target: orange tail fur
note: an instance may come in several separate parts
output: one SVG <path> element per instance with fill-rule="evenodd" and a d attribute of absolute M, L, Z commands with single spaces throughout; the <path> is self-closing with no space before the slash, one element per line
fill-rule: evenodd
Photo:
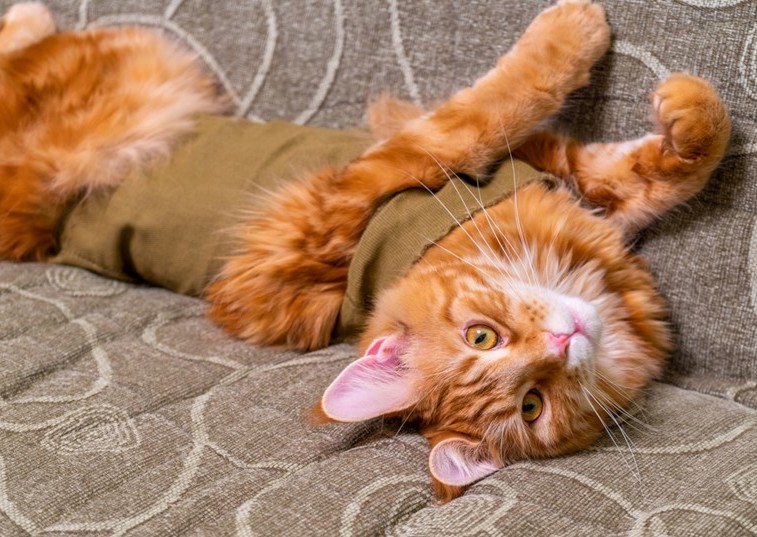
<path fill-rule="evenodd" d="M 107 29 L 50 35 L 49 14 L 40 4 L 19 4 L 9 12 L 0 31 L 0 258 L 41 260 L 47 256 L 53 244 L 55 226 L 66 203 L 97 188 L 110 186 L 121 180 L 135 167 L 167 154 L 177 139 L 192 129 L 194 114 L 220 112 L 225 106 L 217 96 L 214 82 L 201 71 L 193 56 L 152 31 L 137 28 Z"/>

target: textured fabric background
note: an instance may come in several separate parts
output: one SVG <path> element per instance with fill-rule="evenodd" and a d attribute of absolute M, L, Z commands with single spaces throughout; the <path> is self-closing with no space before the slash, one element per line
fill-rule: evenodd
<path fill-rule="evenodd" d="M 757 144 L 757 0 L 607 0 L 606 4 L 615 37 L 613 50 L 595 70 L 592 86 L 575 94 L 558 122 L 568 131 L 595 140 L 627 139 L 646 132 L 647 94 L 668 71 L 687 70 L 711 79 L 727 100 L 736 124 L 731 151 L 708 189 L 687 207 L 655 226 L 639 242 L 671 306 L 679 346 L 665 384 L 654 385 L 636 419 L 622 426 L 632 450 L 617 428 L 593 450 L 560 459 L 516 464 L 476 484 L 465 496 L 441 508 L 435 506 L 426 472 L 427 446 L 419 435 L 388 422 L 308 428 L 303 417 L 336 372 L 354 357 L 351 346 L 339 346 L 304 355 L 250 347 L 228 339 L 203 318 L 204 303 L 162 290 L 122 284 L 64 267 L 0 263 L 0 535 L 366 535 L 757 535 Z M 358 0 L 60 0 L 49 3 L 64 27 L 130 22 L 160 26 L 198 51 L 235 99 L 238 114 L 264 120 L 280 118 L 322 126 L 353 126 L 360 122 L 367 97 L 385 91 L 428 104 L 483 74 L 548 1 Z"/>

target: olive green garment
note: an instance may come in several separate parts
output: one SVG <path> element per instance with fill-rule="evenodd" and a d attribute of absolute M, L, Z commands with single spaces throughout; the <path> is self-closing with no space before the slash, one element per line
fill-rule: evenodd
<path fill-rule="evenodd" d="M 489 181 L 479 183 L 455 177 L 433 195 L 427 190 L 415 189 L 404 191 L 390 199 L 373 217 L 361 238 L 356 254 L 349 268 L 347 293 L 342 305 L 335 335 L 342 337 L 353 337 L 361 330 L 372 307 L 375 297 L 420 258 L 427 249 L 481 209 L 492 205 L 511 195 L 516 188 L 538 179 L 553 182 L 553 177 L 541 173 L 521 161 L 505 160 L 498 167 Z"/>
<path fill-rule="evenodd" d="M 359 155 L 373 143 L 368 133 L 299 126 L 283 122 L 262 124 L 222 117 L 201 116 L 195 133 L 166 160 L 145 171 L 134 172 L 116 188 L 87 196 L 72 207 L 59 228 L 59 250 L 50 261 L 82 267 L 111 278 L 157 285 L 181 293 L 199 296 L 223 264 L 223 259 L 236 251 L 230 231 L 274 189 L 324 165 L 343 165 Z M 395 195 L 378 210 L 362 237 L 349 270 L 347 294 L 334 333 L 335 337 L 351 337 L 361 328 L 376 295 L 423 255 L 424 250 L 483 206 L 491 205 L 512 193 L 515 187 L 542 175 L 519 161 L 504 161 L 491 180 L 478 186 L 453 180 L 434 195 L 422 189 L 412 189 Z"/>
<path fill-rule="evenodd" d="M 135 172 L 114 189 L 88 196 L 74 206 L 61 224 L 58 235 L 59 250 L 51 262 L 78 266 L 115 279 L 146 282 L 186 294 L 199 295 L 219 269 L 224 258 L 235 251 L 229 232 L 251 210 L 283 181 L 295 179 L 324 165 L 343 164 L 360 155 L 373 141 L 366 132 L 306 127 L 280 122 L 261 124 L 227 117 L 201 116 L 195 133 L 175 150 L 171 157 L 143 172 Z"/>

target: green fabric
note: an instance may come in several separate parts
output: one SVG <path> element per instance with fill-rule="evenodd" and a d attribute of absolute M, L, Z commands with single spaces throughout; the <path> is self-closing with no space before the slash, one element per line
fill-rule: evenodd
<path fill-rule="evenodd" d="M 146 282 L 185 294 L 198 296 L 235 248 L 231 230 L 268 192 L 323 165 L 342 165 L 361 154 L 373 142 L 367 133 L 300 126 L 283 122 L 262 124 L 222 117 L 200 116 L 196 132 L 174 152 L 171 158 L 148 170 L 135 172 L 113 190 L 89 196 L 74 206 L 62 224 L 59 236 L 60 248 L 51 262 L 78 266 L 117 280 Z M 397 194 L 380 208 L 363 235 L 349 271 L 347 295 L 335 330 L 335 337 L 351 337 L 361 328 L 375 296 L 417 261 L 428 246 L 446 235 L 454 226 L 470 217 L 470 213 L 506 197 L 513 191 L 513 176 L 519 185 L 542 176 L 523 162 L 506 161 L 486 184 L 466 186 L 459 181 L 450 182 L 435 195 L 419 188 Z"/>
<path fill-rule="evenodd" d="M 546 176 L 521 161 L 507 160 L 499 166 L 490 181 L 476 185 L 462 180 L 454 179 L 433 195 L 426 190 L 414 189 L 402 192 L 386 202 L 372 219 L 362 237 L 349 270 L 347 293 L 341 309 L 336 331 L 337 337 L 351 337 L 360 331 L 379 291 L 387 287 L 421 257 L 425 250 L 482 207 L 487 207 L 510 195 L 516 187 Z"/>
<path fill-rule="evenodd" d="M 79 266 L 115 279 L 147 282 L 185 294 L 200 295 L 212 276 L 218 272 L 224 257 L 233 252 L 235 244 L 229 238 L 229 231 L 258 200 L 283 181 L 295 179 L 324 165 L 342 164 L 361 154 L 372 142 L 368 133 L 299 126 L 283 122 L 261 124 L 232 118 L 203 116 L 199 118 L 197 131 L 173 153 L 170 159 L 144 172 L 135 172 L 113 190 L 89 196 L 75 206 L 64 220 L 59 233 L 59 250 L 51 262 Z"/>

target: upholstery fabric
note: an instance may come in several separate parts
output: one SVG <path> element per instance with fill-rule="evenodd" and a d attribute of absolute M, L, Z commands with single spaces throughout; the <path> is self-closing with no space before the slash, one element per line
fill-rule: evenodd
<path fill-rule="evenodd" d="M 420 435 L 391 421 L 309 427 L 307 410 L 338 371 L 354 358 L 354 347 L 340 344 L 308 355 L 248 346 L 230 339 L 204 318 L 204 302 L 168 291 L 103 279 L 82 270 L 52 265 L 0 263 L 0 535 L 590 535 L 757 535 L 757 151 L 757 0 L 604 0 L 614 32 L 613 51 L 596 67 L 591 86 L 576 93 L 557 123 L 568 132 L 593 140 L 627 139 L 646 133 L 647 95 L 666 73 L 684 69 L 710 79 L 728 102 L 735 124 L 730 153 L 704 193 L 639 238 L 638 249 L 647 257 L 671 309 L 678 346 L 663 383 L 655 383 L 632 417 L 591 449 L 558 459 L 517 463 L 476 484 L 462 497 L 444 506 L 436 506 L 426 468 L 428 448 Z M 318 126 L 358 126 L 368 97 L 387 91 L 426 105 L 483 75 L 548 1 L 484 0 L 308 0 L 56 0 L 49 2 L 64 27 L 133 22 L 161 27 L 199 52 L 233 97 L 238 115 L 266 121 L 282 119 Z"/>

